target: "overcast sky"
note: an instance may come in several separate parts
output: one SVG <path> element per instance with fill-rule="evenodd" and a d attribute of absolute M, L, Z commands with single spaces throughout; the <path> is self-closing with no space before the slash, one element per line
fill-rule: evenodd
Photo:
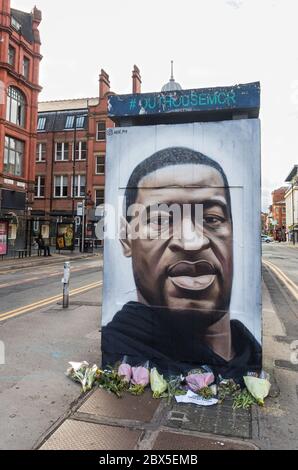
<path fill-rule="evenodd" d="M 270 204 L 270 191 L 281 186 L 294 164 L 298 164 L 298 30 L 297 26 L 298 0 L 104 0 L 36 0 L 38 8 L 42 10 L 43 20 L 40 27 L 42 44 L 41 84 L 43 88 L 40 100 L 49 100 L 98 96 L 98 77 L 101 67 L 110 75 L 111 87 L 115 93 L 131 93 L 131 73 L 134 63 L 141 69 L 143 92 L 159 91 L 170 76 L 170 60 L 174 60 L 175 78 L 185 89 L 212 86 L 226 86 L 260 80 L 262 89 L 262 106 L 261 110 L 262 130 L 263 210 Z M 34 0 L 11 0 L 11 7 L 30 12 L 34 5 Z"/>

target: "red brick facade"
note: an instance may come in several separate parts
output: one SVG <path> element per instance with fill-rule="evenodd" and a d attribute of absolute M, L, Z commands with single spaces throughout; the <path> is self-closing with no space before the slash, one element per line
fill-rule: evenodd
<path fill-rule="evenodd" d="M 36 163 L 36 187 L 33 216 L 42 223 L 50 223 L 52 227 L 51 235 L 54 239 L 55 231 L 54 226 L 57 221 L 72 221 L 75 216 L 78 202 L 85 201 L 86 207 L 86 237 L 94 237 L 95 208 L 104 202 L 106 139 L 106 129 L 114 127 L 114 123 L 107 117 L 108 98 L 111 93 L 109 75 L 102 69 L 99 78 L 99 94 L 97 98 L 80 99 L 48 102 L 39 104 L 39 119 L 37 159 L 42 160 Z M 134 65 L 132 84 L 133 90 L 141 90 L 141 79 L 139 69 Z M 79 160 L 80 152 L 76 152 L 76 158 L 74 163 L 73 156 L 75 142 L 78 150 L 84 148 L 85 154 L 84 160 Z M 57 148 L 61 149 L 62 143 L 68 150 L 68 154 L 64 154 L 64 160 L 56 161 L 62 156 L 57 154 Z M 75 181 L 81 184 L 80 190 L 75 190 L 76 198 L 73 197 L 73 175 L 75 175 Z M 66 188 L 60 190 L 56 186 L 57 181 Z"/>
<path fill-rule="evenodd" d="M 282 187 L 272 192 L 272 214 L 273 220 L 277 221 L 276 229 L 277 228 L 281 228 L 286 226 L 286 213 L 285 194 L 287 190 L 287 188 L 286 187 Z"/>
<path fill-rule="evenodd" d="M 5 217 L 8 210 L 24 210 L 22 203 L 13 208 L 15 198 L 10 197 L 14 192 L 21 193 L 17 201 L 25 201 L 27 207 L 33 203 L 34 189 L 36 141 L 37 135 L 36 128 L 38 109 L 38 95 L 41 90 L 39 83 L 39 66 L 41 58 L 40 51 L 40 38 L 38 28 L 41 21 L 41 12 L 34 8 L 31 14 L 12 9 L 9 0 L 0 0 L 0 188 L 2 205 L 0 206 L 1 216 Z M 18 156 L 14 152 L 15 142 L 19 142 L 18 147 Z"/>

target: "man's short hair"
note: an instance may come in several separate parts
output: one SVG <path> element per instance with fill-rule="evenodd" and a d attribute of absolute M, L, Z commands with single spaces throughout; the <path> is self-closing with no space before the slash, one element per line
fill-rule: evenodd
<path fill-rule="evenodd" d="M 228 208 L 228 214 L 232 223 L 231 202 L 229 186 L 227 178 L 221 166 L 215 161 L 209 157 L 197 151 L 188 148 L 180 147 L 173 147 L 160 150 L 141 162 L 133 171 L 128 181 L 125 193 L 125 215 L 128 222 L 131 222 L 131 217 L 127 216 L 129 207 L 133 205 L 136 201 L 139 188 L 139 184 L 142 179 L 149 174 L 157 170 L 170 166 L 190 164 L 206 165 L 218 171 L 222 177 L 224 185 Z"/>

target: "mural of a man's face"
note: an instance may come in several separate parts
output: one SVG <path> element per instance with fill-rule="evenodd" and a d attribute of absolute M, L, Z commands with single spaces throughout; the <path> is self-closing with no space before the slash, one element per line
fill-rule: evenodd
<path fill-rule="evenodd" d="M 192 207 L 198 204 L 203 205 L 203 230 L 201 224 L 197 224 L 192 211 L 187 214 L 182 213 L 179 239 L 174 236 L 175 230 L 170 228 L 167 238 L 162 237 L 150 238 L 141 237 L 122 241 L 125 256 L 131 257 L 134 277 L 140 301 L 149 305 L 166 307 L 171 310 L 186 311 L 195 310 L 204 322 L 212 324 L 221 318 L 229 309 L 233 275 L 233 231 L 229 203 L 223 178 L 217 169 L 206 164 L 184 164 L 167 166 L 144 176 L 139 184 L 136 203 L 148 208 L 162 204 L 177 204 L 181 206 L 188 203 Z M 153 211 L 148 219 L 144 218 L 140 228 L 140 234 L 148 229 L 160 231 L 163 223 L 163 216 Z M 191 239 L 186 232 L 191 225 L 192 231 Z"/>

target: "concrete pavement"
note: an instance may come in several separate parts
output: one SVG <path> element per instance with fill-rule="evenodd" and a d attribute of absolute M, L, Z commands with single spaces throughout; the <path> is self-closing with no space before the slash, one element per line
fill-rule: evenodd
<path fill-rule="evenodd" d="M 0 274 L 12 270 L 22 269 L 30 267 L 49 265 L 54 265 L 63 262 L 89 258 L 97 256 L 102 260 L 102 250 L 97 250 L 93 253 L 80 253 L 79 251 L 69 252 L 70 253 L 65 252 L 60 254 L 58 253 L 54 253 L 49 257 L 40 256 L 40 258 L 36 255 L 29 257 L 18 259 L 20 258 L 6 258 L 0 259 Z"/>
<path fill-rule="evenodd" d="M 0 449 L 11 450 L 33 448 L 42 435 L 67 412 L 71 406 L 80 396 L 80 388 L 64 376 L 69 361 L 81 360 L 82 356 L 92 363 L 98 361 L 99 349 L 99 329 L 101 306 L 101 289 L 97 287 L 70 298 L 70 307 L 65 311 L 57 301 L 38 307 L 31 311 L 22 311 L 16 316 L 0 316 L 0 340 L 5 346 L 4 365 L 0 359 L 0 428 Z M 1 302 L 1 308 L 7 297 L 12 306 L 14 296 L 17 302 L 19 296 L 23 305 L 40 294 L 44 298 L 53 292 L 56 283 L 61 293 L 61 279 L 57 277 L 39 280 L 34 288 L 24 285 L 9 288 L 10 295 L 4 293 Z M 102 273 L 98 268 L 89 272 L 88 265 L 93 262 L 91 257 L 90 261 L 86 260 L 87 270 L 72 275 L 71 286 L 81 286 L 90 285 L 90 280 L 97 281 L 101 279 Z M 17 277 L 21 274 L 18 270 L 13 277 Z M 47 265 L 45 271 L 49 271 L 51 267 Z"/>
<path fill-rule="evenodd" d="M 278 302 L 272 295 L 273 290 L 280 289 L 277 298 L 282 304 L 283 298 L 283 287 L 268 269 L 264 267 L 264 278 L 267 284 L 263 283 L 263 325 L 264 367 L 271 375 L 272 388 L 264 408 L 254 406 L 251 411 L 233 411 L 230 402 L 207 408 L 190 405 L 167 404 L 166 400 L 153 400 L 149 392 L 142 397 L 126 396 L 120 400 L 104 391 L 96 389 L 78 401 L 61 420 L 57 427 L 51 429 L 49 435 L 41 439 L 38 447 L 42 450 L 73 449 L 88 450 L 174 450 L 233 449 L 298 449 L 298 422 L 297 407 L 298 403 L 297 388 L 298 370 L 291 363 L 291 339 L 298 339 L 298 331 L 292 330 L 293 338 L 289 336 Z M 292 298 L 291 308 L 297 311 L 297 305 Z M 275 284 L 273 288 L 270 282 L 271 276 Z"/>

